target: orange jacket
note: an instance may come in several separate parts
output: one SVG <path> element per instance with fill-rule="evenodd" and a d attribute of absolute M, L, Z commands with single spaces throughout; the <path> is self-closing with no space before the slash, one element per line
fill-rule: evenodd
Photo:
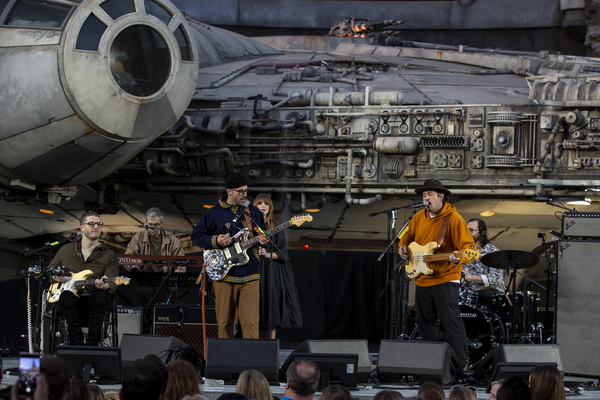
<path fill-rule="evenodd" d="M 446 202 L 439 214 L 431 218 L 428 211 L 424 209 L 417 213 L 410 223 L 407 231 L 402 239 L 402 245 L 407 246 L 414 241 L 421 246 L 437 241 L 442 221 L 446 215 L 450 215 L 448 227 L 444 238 L 440 247 L 433 251 L 436 254 L 447 254 L 456 251 L 463 252 L 467 249 L 469 245 L 474 245 L 473 239 L 464 220 L 456 210 L 456 207 Z M 452 263 L 448 260 L 434 261 L 429 264 L 429 267 L 435 271 L 430 275 L 420 275 L 415 281 L 417 286 L 426 287 L 461 279 L 462 264 L 469 261 L 463 257 L 458 264 Z"/>

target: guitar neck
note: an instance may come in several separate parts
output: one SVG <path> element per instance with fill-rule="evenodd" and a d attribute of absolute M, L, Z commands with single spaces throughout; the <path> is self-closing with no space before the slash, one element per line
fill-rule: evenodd
<path fill-rule="evenodd" d="M 292 225 L 292 224 L 291 220 L 290 220 L 275 227 L 265 232 L 264 236 L 270 236 L 275 234 L 286 229 Z M 249 248 L 253 246 L 260 241 L 260 236 L 258 236 L 258 235 L 247 241 L 242 244 L 242 247 L 244 250 Z"/>
<path fill-rule="evenodd" d="M 75 282 L 74 285 L 75 287 L 92 285 L 95 284 L 95 279 L 91 279 L 87 280 L 80 280 Z M 102 280 L 106 283 L 111 283 L 115 281 L 115 278 L 106 278 L 108 279 L 104 279 Z"/>
<path fill-rule="evenodd" d="M 445 260 L 449 259 L 450 254 L 454 254 L 455 256 L 459 258 L 463 258 L 465 255 L 465 253 L 447 253 L 443 254 L 433 254 L 424 256 L 423 259 L 426 262 Z"/>

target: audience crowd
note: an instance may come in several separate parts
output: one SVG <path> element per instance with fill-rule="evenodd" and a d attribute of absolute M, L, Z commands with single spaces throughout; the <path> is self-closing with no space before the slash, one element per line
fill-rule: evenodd
<path fill-rule="evenodd" d="M 19 380 L 8 393 L 3 391 L 4 398 L 14 400 L 209 400 L 201 391 L 199 374 L 194 365 L 184 360 L 174 360 L 165 365 L 158 356 L 151 354 L 144 358 L 136 360 L 123 377 L 122 387 L 118 392 L 114 391 L 103 392 L 98 385 L 71 380 L 66 363 L 63 359 L 53 356 L 45 356 L 41 358 L 36 390 L 32 397 L 19 395 Z M 555 365 L 541 365 L 534 368 L 530 374 L 528 383 L 518 376 L 512 376 L 507 379 L 490 382 L 490 395 L 487 400 L 565 400 L 565 390 L 562 375 Z M 321 376 L 318 366 L 309 360 L 298 360 L 291 363 L 286 373 L 286 383 L 282 400 L 312 400 L 319 386 Z M 263 374 L 257 370 L 249 369 L 240 374 L 236 388 L 236 393 L 228 393 L 220 396 L 219 400 L 281 400 L 272 394 L 269 383 Z M 418 395 L 406 400 L 446 400 L 443 388 L 435 382 L 423 382 L 418 391 Z M 339 385 L 331 385 L 322 391 L 319 400 L 354 400 L 348 388 Z M 478 400 L 476 387 L 454 386 L 450 392 L 447 400 Z M 381 389 L 375 395 L 372 400 L 403 400 L 403 395 L 397 390 Z M 0 356 L 0 383 L 2 382 L 3 364 Z"/>

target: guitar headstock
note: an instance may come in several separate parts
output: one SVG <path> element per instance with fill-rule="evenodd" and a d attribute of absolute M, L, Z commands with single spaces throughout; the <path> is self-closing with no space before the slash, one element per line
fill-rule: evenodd
<path fill-rule="evenodd" d="M 474 245 L 470 245 L 464 252 L 464 257 L 471 261 L 474 259 L 479 259 L 482 257 L 481 256 L 480 252 L 476 250 L 476 246 Z"/>
<path fill-rule="evenodd" d="M 121 276 L 122 277 L 115 277 L 114 279 L 114 283 L 116 283 L 118 285 L 129 285 L 130 283 L 130 278 L 125 277 Z"/>
<path fill-rule="evenodd" d="M 300 226 L 301 225 L 305 222 L 310 222 L 314 219 L 313 218 L 310 214 L 301 214 L 299 215 L 291 218 L 290 223 L 296 226 Z"/>

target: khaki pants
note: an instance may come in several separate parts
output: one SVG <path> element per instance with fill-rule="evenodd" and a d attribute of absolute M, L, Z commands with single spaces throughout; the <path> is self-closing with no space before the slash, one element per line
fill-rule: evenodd
<path fill-rule="evenodd" d="M 218 338 L 232 338 L 235 319 L 236 306 L 239 311 L 239 317 L 244 338 L 259 338 L 259 312 L 260 280 L 255 280 L 241 284 L 235 284 L 218 281 L 213 281 L 213 286 L 212 293 L 215 300 L 216 314 L 218 325 Z"/>

